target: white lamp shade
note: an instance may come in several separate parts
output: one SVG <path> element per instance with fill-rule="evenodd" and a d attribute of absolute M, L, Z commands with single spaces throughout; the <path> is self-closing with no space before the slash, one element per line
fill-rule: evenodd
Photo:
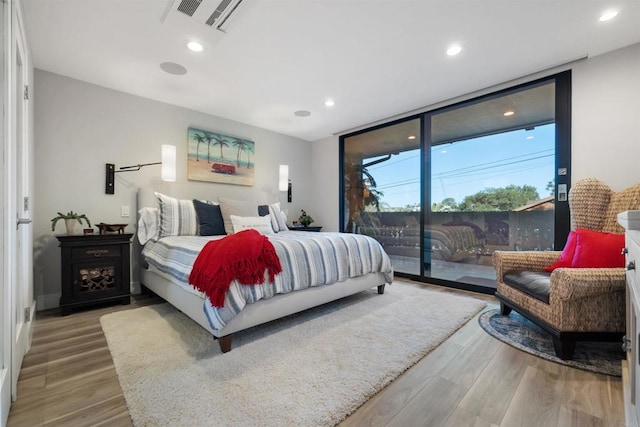
<path fill-rule="evenodd" d="M 288 165 L 280 165 L 279 168 L 279 191 L 287 191 L 288 189 L 289 173 L 289 169 Z"/>
<path fill-rule="evenodd" d="M 162 157 L 161 177 L 162 181 L 176 182 L 176 171 L 176 147 L 172 145 L 162 145 Z"/>

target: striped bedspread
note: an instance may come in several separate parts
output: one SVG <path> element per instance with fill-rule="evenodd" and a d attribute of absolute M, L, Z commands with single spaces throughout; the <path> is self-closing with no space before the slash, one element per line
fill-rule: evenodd
<path fill-rule="evenodd" d="M 225 306 L 221 308 L 212 307 L 207 299 L 203 299 L 204 310 L 213 329 L 220 329 L 247 304 L 282 293 L 344 281 L 349 278 L 375 272 L 382 272 L 388 284 L 393 280 L 393 272 L 389 258 L 377 241 L 364 235 L 341 233 L 322 233 L 293 231 L 285 231 L 268 237 L 276 250 L 284 271 L 277 275 L 274 282 L 257 285 L 245 286 L 233 281 L 225 296 Z M 155 242 L 149 241 L 145 246 L 142 253 L 148 263 L 160 271 L 173 277 L 187 286 L 191 268 L 200 250 L 212 237 L 174 236 L 163 238 Z"/>

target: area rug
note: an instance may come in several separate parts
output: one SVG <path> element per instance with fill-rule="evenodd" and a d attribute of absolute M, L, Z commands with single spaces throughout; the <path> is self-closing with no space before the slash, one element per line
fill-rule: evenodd
<path fill-rule="evenodd" d="M 553 362 L 592 372 L 613 376 L 621 376 L 621 361 L 624 357 L 620 342 L 577 342 L 573 360 L 561 360 L 555 354 L 551 335 L 535 324 L 514 311 L 507 316 L 502 316 L 498 308 L 482 313 L 478 319 L 480 326 L 488 333 L 501 341 L 526 352 Z"/>
<path fill-rule="evenodd" d="M 446 339 L 482 309 L 486 303 L 477 299 L 395 283 L 379 296 L 374 289 L 245 331 L 234 334 L 232 351 L 222 355 L 218 345 L 205 330 L 167 303 L 109 314 L 100 318 L 134 426 L 248 426 L 328 426 L 335 425 Z"/>

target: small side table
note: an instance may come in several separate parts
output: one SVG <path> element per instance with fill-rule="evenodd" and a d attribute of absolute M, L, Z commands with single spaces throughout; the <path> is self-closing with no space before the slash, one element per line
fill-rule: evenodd
<path fill-rule="evenodd" d="M 319 232 L 322 228 L 322 226 L 288 226 L 288 229 L 292 231 L 300 231 Z"/>
<path fill-rule="evenodd" d="M 120 302 L 124 304 L 130 304 L 130 250 L 131 232 L 122 234 L 82 235 L 64 235 L 56 236 L 60 243 L 61 253 L 61 290 L 60 307 L 62 316 L 68 315 L 72 309 L 104 302 Z"/>

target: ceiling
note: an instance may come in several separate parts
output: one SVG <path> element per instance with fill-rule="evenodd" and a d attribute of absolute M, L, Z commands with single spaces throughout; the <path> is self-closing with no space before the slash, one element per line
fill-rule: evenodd
<path fill-rule="evenodd" d="M 34 67 L 120 91 L 218 116 L 312 141 L 501 83 L 587 56 L 591 57 L 640 42 L 640 1 L 636 0 L 518 0 L 244 0 L 229 20 L 226 34 L 205 24 L 197 12 L 192 18 L 176 11 L 178 0 L 22 0 L 26 28 L 33 55 Z M 182 65 L 188 73 L 181 75 L 166 73 L 159 65 L 166 62 Z M 611 7 L 620 13 L 609 22 L 599 22 L 600 14 Z M 222 0 L 189 0 L 202 8 L 216 8 Z M 447 56 L 445 52 L 452 43 L 459 43 L 463 49 L 458 56 Z M 190 51 L 185 45 L 194 39 L 205 47 L 201 53 Z M 312 113 L 305 118 L 293 114 L 301 109 Z M 325 107 L 324 100 L 335 99 L 335 107 Z M 179 68 L 165 65 L 170 71 Z"/>
<path fill-rule="evenodd" d="M 555 82 L 545 82 L 522 89 L 509 91 L 498 96 L 476 102 L 434 113 L 431 117 L 429 144 L 433 146 L 515 130 L 527 129 L 531 130 L 537 126 L 555 122 Z M 420 119 L 416 118 L 371 130 L 364 131 L 345 138 L 345 152 L 357 159 L 368 158 L 416 149 L 420 148 Z M 506 111 L 513 111 L 513 115 L 505 116 Z"/>

